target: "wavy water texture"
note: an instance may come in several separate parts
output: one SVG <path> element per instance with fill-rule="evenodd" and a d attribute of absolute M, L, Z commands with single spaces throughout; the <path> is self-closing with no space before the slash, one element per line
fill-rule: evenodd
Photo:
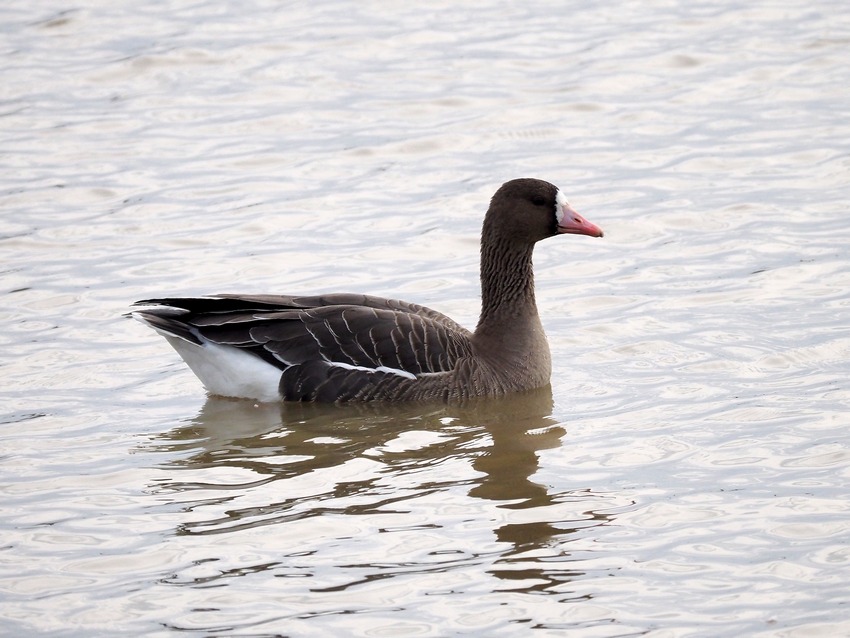
<path fill-rule="evenodd" d="M 850 415 L 850 218 L 847 207 L 850 178 L 850 13 L 832 2 L 511 3 L 497 0 L 451 3 L 90 2 L 61 9 L 39 0 L 0 8 L 0 136 L 0 296 L 0 397 L 0 633 L 11 635 L 199 635 L 384 636 L 507 635 L 831 637 L 848 634 Z M 536 249 L 537 297 L 555 361 L 551 391 L 466 406 L 325 407 L 257 405 L 204 397 L 200 385 L 159 337 L 121 316 L 136 298 L 227 292 L 361 292 L 423 302 L 472 327 L 478 311 L 477 238 L 487 200 L 502 181 L 521 176 L 545 178 L 561 186 L 576 209 L 605 230 L 605 239 L 554 237 Z"/>

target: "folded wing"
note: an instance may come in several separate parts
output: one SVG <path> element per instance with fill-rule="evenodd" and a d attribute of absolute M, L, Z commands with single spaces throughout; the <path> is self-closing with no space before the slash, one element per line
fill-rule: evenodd
<path fill-rule="evenodd" d="M 402 386 L 410 386 L 411 392 L 422 375 L 450 374 L 460 360 L 471 355 L 470 333 L 441 313 L 414 304 L 362 295 L 337 294 L 306 297 L 261 295 L 253 296 L 222 295 L 204 298 L 175 298 L 145 300 L 138 304 L 159 306 L 138 311 L 139 317 L 161 332 L 199 346 L 209 343 L 248 352 L 281 369 L 280 393 L 283 399 L 325 401 L 380 398 L 385 393 L 398 394 Z"/>

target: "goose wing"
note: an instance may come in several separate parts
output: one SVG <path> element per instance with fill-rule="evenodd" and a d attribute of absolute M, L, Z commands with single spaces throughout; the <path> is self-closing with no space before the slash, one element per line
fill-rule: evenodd
<path fill-rule="evenodd" d="M 138 311 L 141 318 L 161 332 L 200 345 L 207 342 L 248 351 L 281 369 L 283 374 L 280 390 L 284 399 L 330 401 L 379 397 L 424 376 L 451 372 L 461 358 L 470 356 L 472 351 L 469 332 L 441 313 L 415 304 L 361 295 L 336 294 L 312 297 L 223 295 L 203 298 L 173 298 L 145 300 L 137 304 L 160 306 Z"/>

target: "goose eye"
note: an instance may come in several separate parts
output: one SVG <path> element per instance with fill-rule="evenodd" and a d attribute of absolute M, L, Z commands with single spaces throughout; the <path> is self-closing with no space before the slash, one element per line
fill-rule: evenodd
<path fill-rule="evenodd" d="M 533 204 L 537 206 L 541 206 L 545 204 L 545 199 L 541 196 L 534 196 L 533 201 L 532 199 Z"/>

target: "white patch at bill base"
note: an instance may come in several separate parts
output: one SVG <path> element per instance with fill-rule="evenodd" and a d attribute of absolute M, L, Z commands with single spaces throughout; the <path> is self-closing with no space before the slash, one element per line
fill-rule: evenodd
<path fill-rule="evenodd" d="M 565 195 L 558 188 L 556 195 L 556 201 L 555 212 L 558 224 L 560 225 L 563 219 L 566 209 L 570 208 L 570 205 Z"/>

